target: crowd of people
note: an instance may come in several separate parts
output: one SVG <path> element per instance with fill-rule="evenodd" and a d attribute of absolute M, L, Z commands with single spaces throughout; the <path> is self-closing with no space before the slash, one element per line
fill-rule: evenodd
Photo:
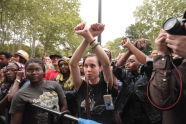
<path fill-rule="evenodd" d="M 61 123 L 68 124 L 74 124 L 74 122 L 67 121 L 56 116 L 50 117 L 48 112 L 33 107 L 32 105 L 38 105 L 45 108 L 59 112 L 67 112 L 72 115 L 79 118 L 84 118 L 96 121 L 103 124 L 182 124 L 186 123 L 186 118 L 184 118 L 186 111 L 185 102 L 186 104 L 186 68 L 186 63 L 185 59 L 186 55 L 186 35 L 173 35 L 168 33 L 162 29 L 159 35 L 155 40 L 155 44 L 157 49 L 152 51 L 151 55 L 147 56 L 141 51 L 146 48 L 147 40 L 143 38 L 136 40 L 133 44 L 128 37 L 122 39 L 121 46 L 129 50 L 123 53 L 116 59 L 112 59 L 111 52 L 109 49 L 102 48 L 96 40 L 95 37 L 101 34 L 104 30 L 105 25 L 100 23 L 92 24 L 89 28 L 85 23 L 81 23 L 74 28 L 76 34 L 82 37 L 83 40 L 75 51 L 71 56 L 62 56 L 57 53 L 45 56 L 41 59 L 35 58 L 29 58 L 29 54 L 23 50 L 19 50 L 15 53 L 11 54 L 7 51 L 0 51 L 0 123 L 5 124 L 44 124 L 51 123 L 56 124 Z M 85 53 L 89 46 L 92 50 L 92 53 Z M 186 32 L 186 23 L 185 30 Z"/>

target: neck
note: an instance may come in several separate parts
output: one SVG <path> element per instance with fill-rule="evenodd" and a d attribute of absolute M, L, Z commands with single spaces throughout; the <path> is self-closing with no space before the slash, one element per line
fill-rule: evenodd
<path fill-rule="evenodd" d="M 30 82 L 31 86 L 37 87 L 43 84 L 44 82 L 44 80 L 42 80 L 38 82 Z"/>
<path fill-rule="evenodd" d="M 58 65 L 54 64 L 53 65 L 56 71 L 57 69 L 58 71 L 59 66 L 58 68 Z"/>
<path fill-rule="evenodd" d="M 138 75 L 140 74 L 136 71 L 133 71 L 132 74 L 134 75 Z"/>
<path fill-rule="evenodd" d="M 64 73 L 63 75 L 63 79 L 65 79 L 65 80 L 69 78 L 70 74 L 71 73 Z"/>
<path fill-rule="evenodd" d="M 91 84 L 97 84 L 99 82 L 100 78 L 98 76 L 98 78 L 91 80 L 88 81 L 90 85 Z"/>

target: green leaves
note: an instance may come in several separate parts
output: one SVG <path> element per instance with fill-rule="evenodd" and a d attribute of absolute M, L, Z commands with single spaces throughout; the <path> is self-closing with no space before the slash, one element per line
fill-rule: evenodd
<path fill-rule="evenodd" d="M 148 47 L 142 52 L 146 52 L 144 53 L 149 54 L 150 51 L 151 53 L 152 48 L 155 48 L 154 41 L 158 35 L 164 21 L 171 17 L 182 17 L 184 12 L 185 10 L 186 12 L 186 0 L 144 0 L 143 3 L 143 5 L 137 7 L 133 15 L 135 15 L 134 16 L 136 20 L 135 24 L 130 25 L 126 30 L 125 32 L 125 36 L 129 37 L 130 39 L 134 41 L 140 38 L 143 38 L 148 39 Z M 111 43 L 107 43 L 106 47 L 111 49 L 112 51 L 112 46 L 116 46 L 115 47 L 114 49 L 118 48 L 116 41 L 112 41 Z"/>
<path fill-rule="evenodd" d="M 80 18 L 78 13 L 80 4 L 78 0 L 20 0 L 6 0 L 2 2 L 3 6 L 1 6 L 2 10 L 1 26 L 0 35 L 2 38 L 0 39 L 3 44 L 15 44 L 14 50 L 18 50 L 18 46 L 24 46 L 20 44 L 30 45 L 30 49 L 29 51 L 32 56 L 38 55 L 47 52 L 51 53 L 56 52 L 61 53 L 68 48 L 74 48 L 75 43 L 80 42 L 80 38 L 74 34 L 73 29 L 77 24 L 81 22 L 81 18 Z M 71 54 L 73 49 L 68 53 Z M 2 50 L 3 50 L 3 46 L 1 46 Z M 37 52 L 43 52 L 41 53 L 35 53 Z M 11 41 L 14 40 L 14 42 Z"/>

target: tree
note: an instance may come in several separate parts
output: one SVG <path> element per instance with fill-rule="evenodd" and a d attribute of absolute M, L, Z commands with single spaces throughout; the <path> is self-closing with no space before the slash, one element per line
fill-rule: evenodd
<path fill-rule="evenodd" d="M 73 32 L 73 28 L 79 23 L 81 22 L 81 18 L 80 18 L 78 13 L 80 4 L 78 0 L 21 0 L 23 1 L 17 0 L 2 0 L 1 2 L 4 6 L 0 6 L 2 11 L 1 15 L 1 30 L 0 28 L 1 40 L 0 38 L 2 44 L 14 44 L 15 50 L 24 45 L 20 44 L 25 44 L 30 46 L 29 53 L 33 56 L 38 55 L 37 51 L 45 53 L 46 52 L 50 53 L 55 52 L 61 53 L 68 49 L 70 55 L 81 39 Z M 4 48 L 3 45 L 0 47 L 3 51 Z"/>
<path fill-rule="evenodd" d="M 111 51 L 112 55 L 112 58 L 116 58 L 119 54 L 123 53 L 123 51 L 124 51 L 122 47 L 120 47 L 121 42 L 122 40 L 122 38 L 118 38 L 113 41 L 110 41 L 106 43 L 105 48 L 107 48 Z"/>
<path fill-rule="evenodd" d="M 137 8 L 134 13 L 134 17 L 136 18 L 136 22 L 131 29 L 132 31 L 132 28 L 136 30 L 136 32 L 142 32 L 140 33 L 136 33 L 141 37 L 143 37 L 148 39 L 151 41 L 152 47 L 154 47 L 154 43 L 153 42 L 159 33 L 159 32 L 162 27 L 163 22 L 170 17 L 180 17 L 182 16 L 184 11 L 185 11 L 186 1 L 184 0 L 148 0 L 144 0 L 143 5 L 138 7 Z"/>

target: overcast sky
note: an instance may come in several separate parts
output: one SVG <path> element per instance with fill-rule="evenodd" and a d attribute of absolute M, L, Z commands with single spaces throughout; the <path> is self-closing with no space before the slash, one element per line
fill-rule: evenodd
<path fill-rule="evenodd" d="M 119 37 L 122 37 L 124 34 L 126 28 L 135 22 L 135 20 L 133 17 L 133 12 L 136 8 L 136 6 L 142 5 L 143 1 L 144 0 L 102 0 L 102 23 L 106 24 L 105 25 L 105 29 L 103 33 L 102 34 L 102 45 L 105 45 L 107 41 L 113 40 Z M 98 0 L 80 0 L 81 4 L 80 13 L 81 18 L 89 25 L 93 23 L 94 23 L 98 22 Z"/>

